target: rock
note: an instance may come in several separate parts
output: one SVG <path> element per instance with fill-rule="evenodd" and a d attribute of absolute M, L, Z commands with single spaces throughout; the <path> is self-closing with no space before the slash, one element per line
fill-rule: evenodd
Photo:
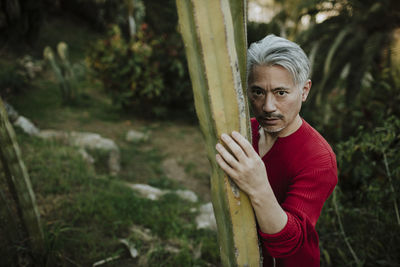
<path fill-rule="evenodd" d="M 83 148 L 79 148 L 78 152 L 80 153 L 85 162 L 87 162 L 89 164 L 94 164 L 95 161 L 93 157 Z"/>
<path fill-rule="evenodd" d="M 119 149 L 115 142 L 111 139 L 105 138 L 100 135 L 96 133 L 80 132 L 71 132 L 68 137 L 68 141 L 70 145 L 81 147 L 87 149 L 91 149 L 107 151 L 109 152 L 108 166 L 110 174 L 114 176 L 119 173 L 120 169 L 120 154 Z"/>
<path fill-rule="evenodd" d="M 198 199 L 197 195 L 193 192 L 189 190 L 178 190 L 174 191 L 168 190 L 162 190 L 158 188 L 145 184 L 132 184 L 126 183 L 127 186 L 135 191 L 139 193 L 144 197 L 153 200 L 157 200 L 162 196 L 168 193 L 174 193 L 183 199 L 192 202 L 196 202 L 199 200 Z"/>
<path fill-rule="evenodd" d="M 131 188 L 135 191 L 141 194 L 142 196 L 151 200 L 158 200 L 161 196 L 165 194 L 165 192 L 159 189 L 146 184 L 127 184 L 127 186 Z"/>
<path fill-rule="evenodd" d="M 213 208 L 211 202 L 205 204 L 200 207 L 200 213 L 196 218 L 197 229 L 206 229 L 217 230 L 217 227 L 214 213 Z"/>
<path fill-rule="evenodd" d="M 17 111 L 8 103 L 4 101 L 3 104 L 4 102 L 5 109 L 6 111 L 10 122 L 13 123 L 18 119 L 19 115 Z"/>
<path fill-rule="evenodd" d="M 198 201 L 198 197 L 197 196 L 193 191 L 187 190 L 176 190 L 175 193 L 181 198 L 188 201 L 192 202 L 196 202 Z"/>
<path fill-rule="evenodd" d="M 131 243 L 128 239 L 119 239 L 120 242 L 126 246 L 129 251 L 130 255 L 132 258 L 136 258 L 138 256 L 138 252 L 136 248 L 135 249 L 135 245 L 132 241 Z"/>
<path fill-rule="evenodd" d="M 20 127 L 23 131 L 29 135 L 33 136 L 37 136 L 39 133 L 39 129 L 28 119 L 22 116 L 19 116 L 14 123 L 14 125 Z"/>
<path fill-rule="evenodd" d="M 69 135 L 69 143 L 72 145 L 89 149 L 96 149 L 108 151 L 113 151 L 111 150 L 119 151 L 118 147 L 113 140 L 106 138 L 105 138 L 100 135 L 96 133 L 84 132 L 76 132 L 72 131 Z"/>
<path fill-rule="evenodd" d="M 43 130 L 36 136 L 46 139 L 54 139 L 69 145 L 78 147 L 82 149 L 102 150 L 109 152 L 108 167 L 111 175 L 115 175 L 119 173 L 120 169 L 120 152 L 118 147 L 114 141 L 110 139 L 102 137 L 102 136 L 96 133 L 82 132 L 67 132 L 52 130 Z"/>
<path fill-rule="evenodd" d="M 147 141 L 149 139 L 149 135 L 138 131 L 133 130 L 129 130 L 126 135 L 126 141 L 131 142 L 136 142 Z"/>

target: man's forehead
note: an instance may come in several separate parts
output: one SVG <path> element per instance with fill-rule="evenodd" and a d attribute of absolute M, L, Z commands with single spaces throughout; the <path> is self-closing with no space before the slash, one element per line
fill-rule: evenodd
<path fill-rule="evenodd" d="M 248 85 L 263 83 L 279 84 L 281 86 L 285 85 L 285 87 L 291 87 L 295 85 L 291 73 L 285 68 L 279 65 L 254 65 L 251 69 L 248 78 Z"/>

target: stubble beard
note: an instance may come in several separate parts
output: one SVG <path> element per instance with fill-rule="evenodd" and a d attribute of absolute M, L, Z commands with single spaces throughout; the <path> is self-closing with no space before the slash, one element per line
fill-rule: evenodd
<path fill-rule="evenodd" d="M 274 136 L 279 134 L 285 127 L 276 128 L 272 127 L 262 127 L 265 132 L 271 135 L 275 135 Z"/>
<path fill-rule="evenodd" d="M 265 126 L 261 125 L 261 126 L 264 130 L 266 134 L 267 133 L 271 135 L 278 135 L 282 130 L 286 128 L 286 126 L 285 125 L 278 128 L 275 127 L 277 126 Z M 273 118 L 278 119 L 283 122 L 284 122 L 284 116 L 280 114 L 269 114 L 266 116 L 263 117 L 266 118 Z"/>

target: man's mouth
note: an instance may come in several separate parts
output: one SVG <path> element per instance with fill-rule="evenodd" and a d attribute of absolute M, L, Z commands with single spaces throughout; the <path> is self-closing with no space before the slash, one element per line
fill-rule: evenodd
<path fill-rule="evenodd" d="M 274 116 L 265 116 L 261 117 L 262 120 L 271 121 L 279 120 L 283 119 L 283 116 L 281 115 L 276 115 Z"/>

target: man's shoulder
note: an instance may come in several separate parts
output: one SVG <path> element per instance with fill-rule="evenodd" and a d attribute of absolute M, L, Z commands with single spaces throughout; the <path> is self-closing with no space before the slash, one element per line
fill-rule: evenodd
<path fill-rule="evenodd" d="M 304 148 L 306 148 L 320 150 L 327 153 L 334 153 L 331 147 L 324 137 L 314 128 L 307 122 L 304 119 L 303 122 L 302 128 L 303 128 L 302 134 L 302 138 L 305 146 Z"/>
<path fill-rule="evenodd" d="M 332 167 L 336 167 L 336 157 L 334 152 L 332 148 L 326 140 L 320 133 L 304 120 L 303 119 L 302 131 L 300 139 L 303 141 L 299 145 L 296 150 L 299 152 L 300 156 L 303 160 L 309 161 L 312 165 L 316 164 L 320 165 L 323 161 L 325 166 L 329 165 Z"/>

